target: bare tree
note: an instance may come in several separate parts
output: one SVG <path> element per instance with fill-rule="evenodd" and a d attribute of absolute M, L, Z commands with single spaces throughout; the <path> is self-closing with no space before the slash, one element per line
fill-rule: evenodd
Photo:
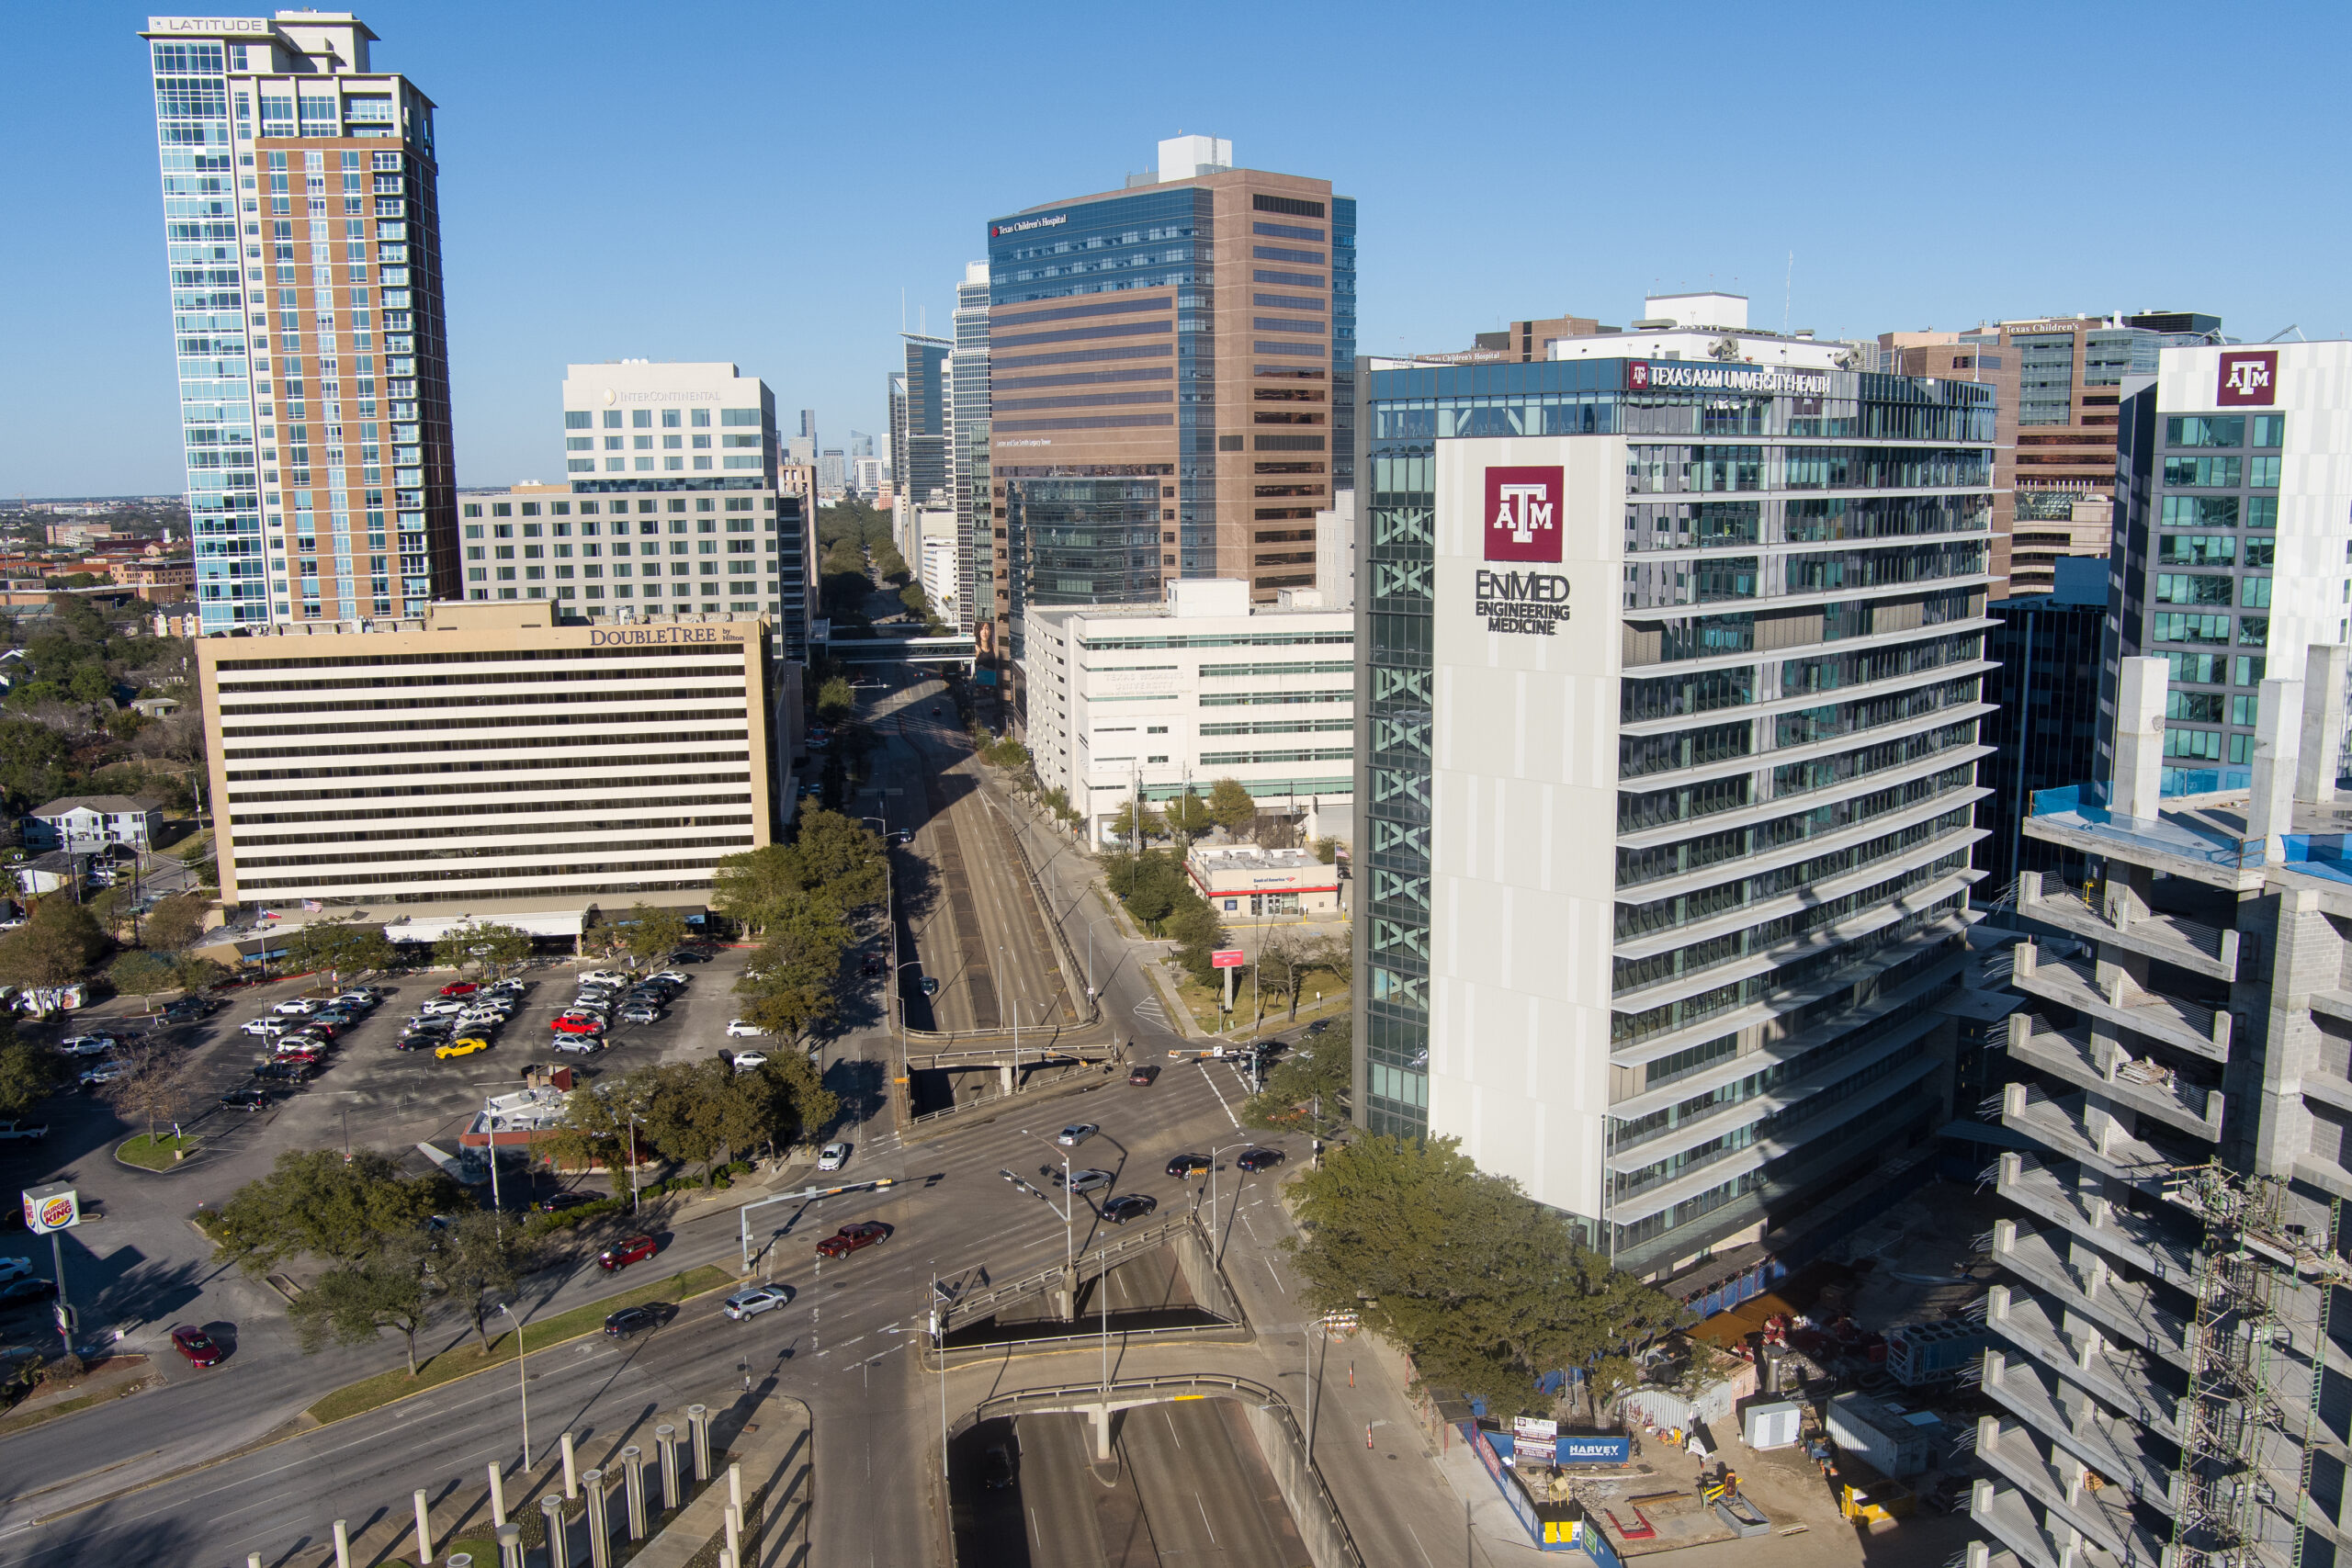
<path fill-rule="evenodd" d="M 176 1056 L 152 1044 L 139 1043 L 120 1048 L 113 1060 L 124 1070 L 100 1088 L 107 1101 L 126 1119 L 144 1118 L 150 1141 L 152 1145 L 158 1122 L 175 1122 L 186 1103 L 187 1091 Z"/>

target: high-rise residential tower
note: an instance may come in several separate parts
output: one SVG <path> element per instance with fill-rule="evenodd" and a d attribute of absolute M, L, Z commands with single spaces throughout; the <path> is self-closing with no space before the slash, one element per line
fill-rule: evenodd
<path fill-rule="evenodd" d="M 950 401 L 949 457 L 957 534 L 959 594 L 957 622 L 960 630 L 977 632 L 978 623 L 992 623 L 986 645 L 1001 646 L 996 631 L 999 582 L 986 498 L 989 398 L 988 335 L 989 267 L 982 260 L 969 264 L 957 288 L 949 365 Z"/>
<path fill-rule="evenodd" d="M 1989 386 L 1858 371 L 1846 346 L 1747 331 L 1744 299 L 1692 299 L 1679 329 L 1555 342 L 1550 360 L 1452 367 L 1367 360 L 1358 595 L 1357 798 L 1361 807 L 1357 1114 L 1374 1132 L 1460 1137 L 1464 1152 L 1577 1220 L 1616 1263 L 1648 1278 L 1747 1266 L 1867 1190 L 1859 1178 L 1951 1115 L 1950 1022 L 1937 1008 L 1962 973 L 1975 803 L 1995 409 Z"/>
<path fill-rule="evenodd" d="M 1006 529 L 1015 606 L 1158 602 L 1166 578 L 1244 579 L 1255 602 L 1271 603 L 1282 589 L 1311 587 L 1315 513 L 1351 481 L 1355 203 L 1321 180 L 1234 167 L 1230 142 L 1193 135 L 1160 142 L 1158 170 L 1118 189 L 1025 209 L 989 224 L 992 529 Z"/>
<path fill-rule="evenodd" d="M 279 622 L 416 615 L 424 601 L 459 592 L 432 101 L 401 75 L 370 69 L 371 31 L 349 12 L 283 11 L 273 18 L 153 17 L 145 32 L 153 79 L 200 626 L 209 633 Z"/>

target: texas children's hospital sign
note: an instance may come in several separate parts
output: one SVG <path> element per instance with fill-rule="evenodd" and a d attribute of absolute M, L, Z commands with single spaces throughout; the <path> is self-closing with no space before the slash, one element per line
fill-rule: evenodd
<path fill-rule="evenodd" d="M 1489 466 L 1484 472 L 1485 560 L 1508 563 L 1561 563 L 1565 469 L 1559 467 Z M 1551 637 L 1571 615 L 1569 579 L 1558 573 L 1480 568 L 1476 573 L 1476 613 L 1489 632 Z"/>

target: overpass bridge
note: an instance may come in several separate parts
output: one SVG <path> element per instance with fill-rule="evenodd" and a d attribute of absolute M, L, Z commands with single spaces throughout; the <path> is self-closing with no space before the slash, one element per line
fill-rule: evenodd
<path fill-rule="evenodd" d="M 858 666 L 899 662 L 935 665 L 969 664 L 976 657 L 975 638 L 968 635 L 952 634 L 944 636 L 903 635 L 856 636 L 844 633 L 828 633 L 823 640 L 826 650 L 833 659 L 846 665 Z"/>

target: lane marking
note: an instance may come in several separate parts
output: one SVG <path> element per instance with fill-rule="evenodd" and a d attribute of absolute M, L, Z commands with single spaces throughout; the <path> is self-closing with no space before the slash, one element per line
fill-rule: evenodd
<path fill-rule="evenodd" d="M 1238 1130 L 1241 1127 L 1237 1116 L 1216 1083 L 1214 1073 L 1205 1075 L 1213 1091 L 1233 1127 Z"/>

